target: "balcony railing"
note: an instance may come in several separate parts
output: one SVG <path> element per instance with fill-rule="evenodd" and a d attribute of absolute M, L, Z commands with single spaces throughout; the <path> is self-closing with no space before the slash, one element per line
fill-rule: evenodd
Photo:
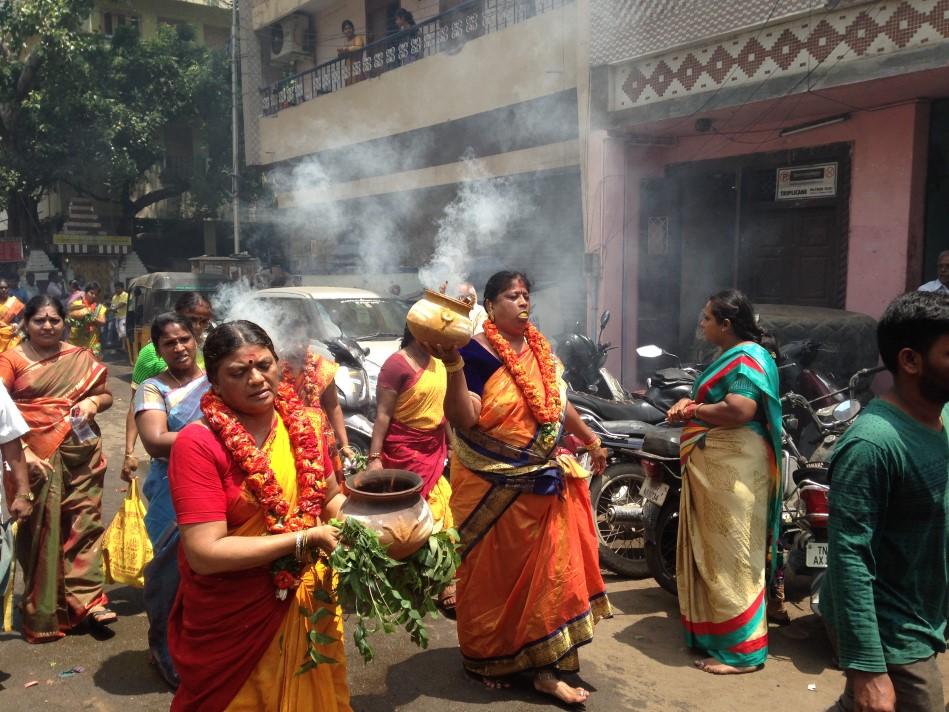
<path fill-rule="evenodd" d="M 348 55 L 327 62 L 261 89 L 261 107 L 263 115 L 273 115 L 281 110 L 339 90 L 363 80 L 372 78 L 435 54 L 457 52 L 466 41 L 502 30 L 531 18 L 567 4 L 571 0 L 470 0 L 441 14 L 424 21 L 409 29 L 393 34 Z"/>

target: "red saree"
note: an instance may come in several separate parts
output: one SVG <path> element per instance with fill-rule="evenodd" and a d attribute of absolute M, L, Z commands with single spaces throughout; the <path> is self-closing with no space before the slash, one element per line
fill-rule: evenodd
<path fill-rule="evenodd" d="M 168 638 L 170 652 L 181 681 L 171 707 L 178 712 L 258 709 L 267 712 L 350 712 L 340 610 L 333 604 L 319 631 L 337 640 L 322 652 L 340 663 L 319 666 L 303 675 L 295 675 L 303 661 L 302 647 L 311 628 L 299 611 L 301 605 L 314 609 L 313 591 L 318 588 L 332 594 L 332 572 L 320 563 L 306 571 L 295 596 L 277 599 L 269 566 L 212 575 L 196 574 L 188 564 L 183 549 L 179 549 L 180 587 L 169 619 Z M 255 497 L 243 486 L 245 475 L 215 434 L 195 422 L 181 430 L 169 461 L 169 479 L 179 525 L 226 520 L 229 536 L 260 536 L 267 533 L 263 512 Z M 296 496 L 295 466 L 287 432 L 280 421 L 263 448 L 292 508 Z M 311 411 L 317 434 L 321 431 L 320 413 Z"/>
<path fill-rule="evenodd" d="M 380 387 L 398 391 L 394 412 L 383 443 L 382 462 L 385 468 L 409 470 L 419 475 L 424 481 L 422 496 L 427 497 L 437 485 L 444 472 L 448 448 L 444 407 L 444 400 L 447 387 L 447 374 L 441 361 L 431 357 L 425 367 L 405 378 L 406 372 L 412 368 L 399 352 L 388 359 L 380 375 Z M 403 378 L 390 378 L 388 374 L 393 365 L 400 370 Z"/>

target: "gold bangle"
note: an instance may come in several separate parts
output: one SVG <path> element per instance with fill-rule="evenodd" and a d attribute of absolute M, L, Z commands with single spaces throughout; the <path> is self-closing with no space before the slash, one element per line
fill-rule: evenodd
<path fill-rule="evenodd" d="M 592 451 L 598 449 L 602 447 L 602 442 L 600 436 L 595 436 L 592 440 L 583 444 L 587 451 Z"/>
<path fill-rule="evenodd" d="M 449 363 L 444 363 L 447 374 L 452 374 L 460 371 L 465 367 L 465 363 L 463 358 L 459 357 L 456 361 Z"/>

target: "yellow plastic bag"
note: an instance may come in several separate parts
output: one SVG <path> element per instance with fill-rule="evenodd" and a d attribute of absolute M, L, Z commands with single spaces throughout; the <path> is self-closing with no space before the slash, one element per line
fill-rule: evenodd
<path fill-rule="evenodd" d="M 106 583 L 116 583 L 139 587 L 144 587 L 144 569 L 153 556 L 152 546 L 144 524 L 145 506 L 139 494 L 138 478 L 132 478 L 127 495 L 122 506 L 103 535 L 101 548 L 102 552 L 104 577 Z"/>

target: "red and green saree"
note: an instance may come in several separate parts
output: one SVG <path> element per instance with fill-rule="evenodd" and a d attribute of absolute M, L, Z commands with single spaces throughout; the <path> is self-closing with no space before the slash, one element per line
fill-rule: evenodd
<path fill-rule="evenodd" d="M 780 515 L 781 492 L 777 458 L 781 441 L 781 412 L 777 366 L 769 353 L 757 343 L 742 343 L 725 352 L 704 372 L 693 388 L 693 400 L 698 403 L 718 403 L 731 393 L 756 400 L 758 407 L 756 418 L 741 427 L 717 427 L 695 419 L 686 424 L 681 437 L 681 456 L 683 476 L 676 566 L 681 617 L 689 647 L 700 649 L 725 664 L 737 667 L 751 667 L 763 664 L 767 657 L 766 582 L 768 548 L 776 545 Z"/>

